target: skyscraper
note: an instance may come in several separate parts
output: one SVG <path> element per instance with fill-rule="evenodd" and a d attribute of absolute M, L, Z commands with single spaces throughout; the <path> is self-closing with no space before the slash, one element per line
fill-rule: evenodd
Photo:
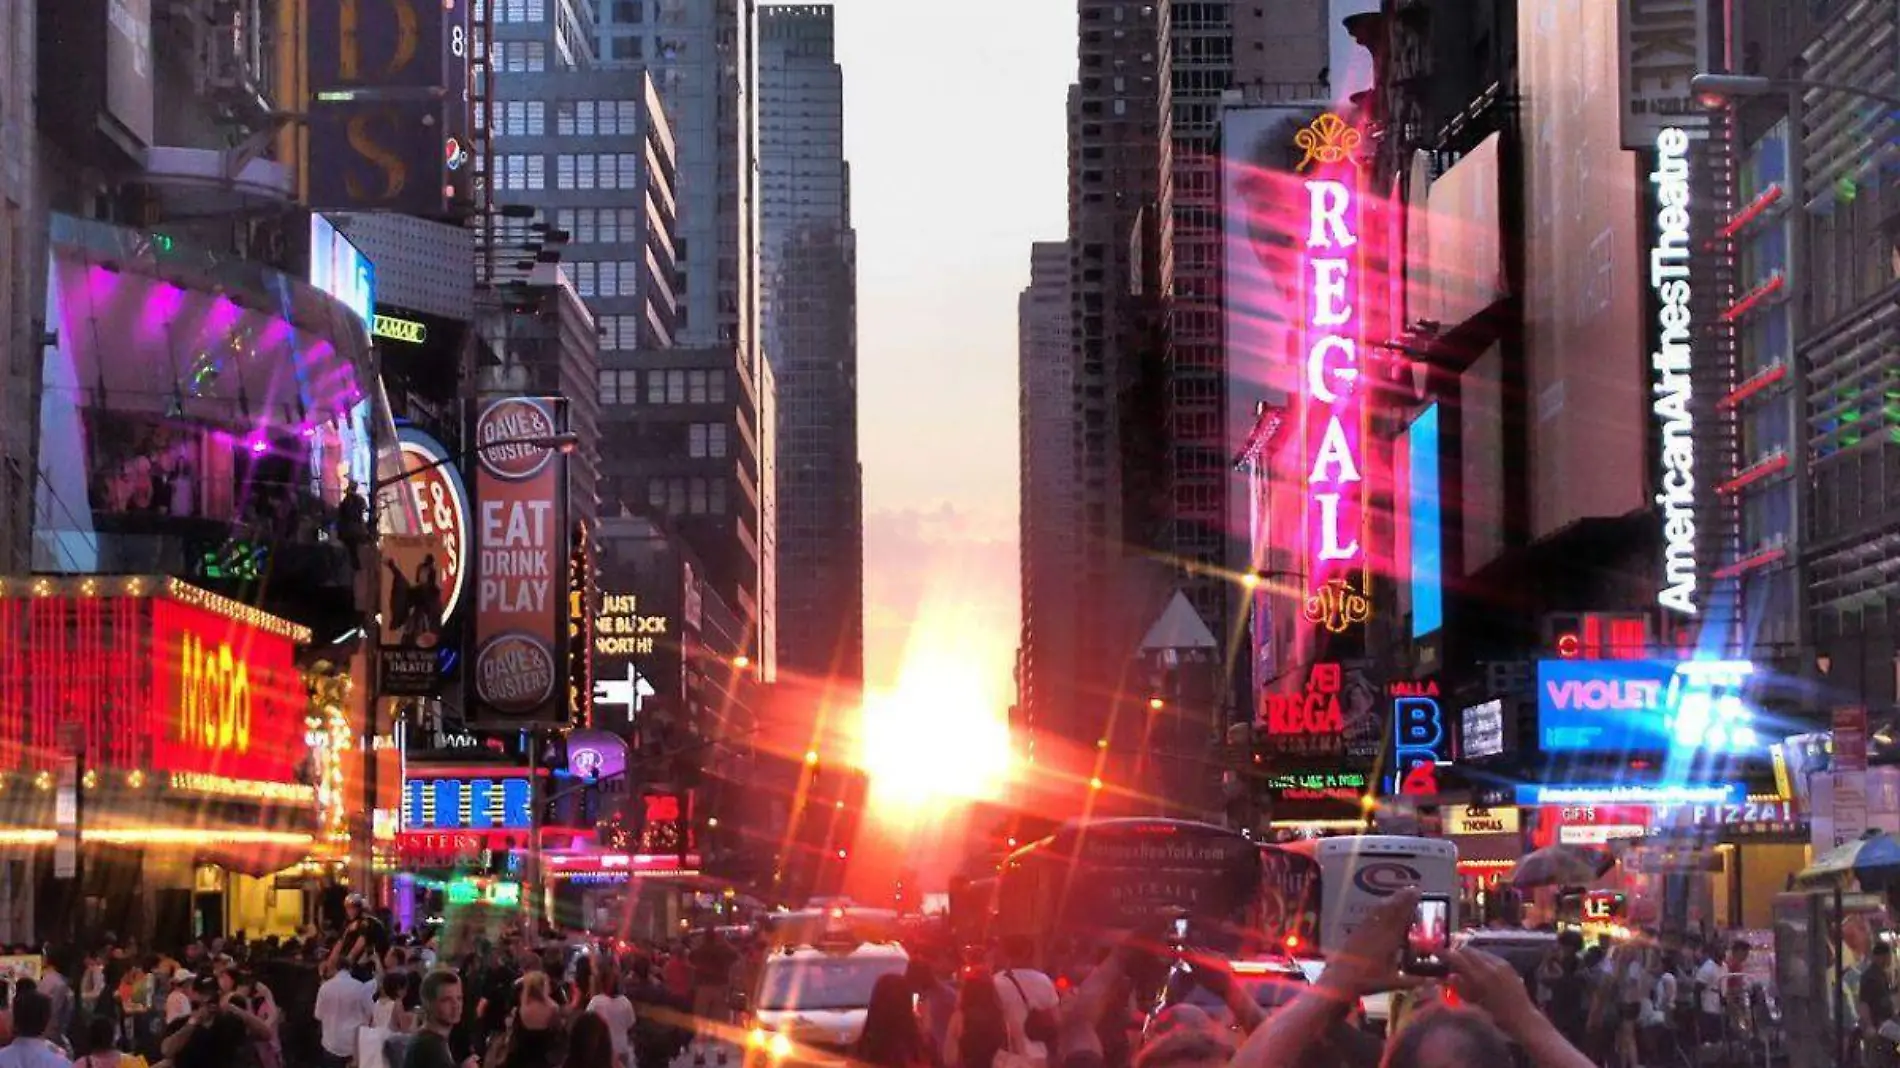
<path fill-rule="evenodd" d="M 776 380 L 779 611 L 798 625 L 785 631 L 779 643 L 780 665 L 788 671 L 835 680 L 848 689 L 861 685 L 863 674 L 863 576 L 862 481 L 858 458 L 855 235 L 850 216 L 848 167 L 843 154 L 843 75 L 835 57 L 834 10 L 830 5 L 768 5 L 760 9 L 760 130 L 762 326 L 764 353 Z"/>
<path fill-rule="evenodd" d="M 1019 701 L 1031 755 L 1053 697 L 1066 692 L 1077 672 L 1074 559 L 1077 543 L 1078 485 L 1073 447 L 1076 421 L 1070 355 L 1070 283 L 1068 245 L 1062 242 L 1038 242 L 1032 247 L 1030 284 L 1019 297 L 1019 383 L 1021 635 L 1019 661 Z"/>
<path fill-rule="evenodd" d="M 1276 99 L 1311 98 L 1323 91 L 1327 59 L 1327 0 L 1280 0 L 1268 6 L 1232 0 L 1179 1 L 1172 4 L 1171 41 L 1172 194 L 1167 406 L 1170 519 L 1161 549 L 1188 567 L 1185 590 L 1198 614 L 1218 634 L 1228 632 L 1241 589 L 1227 574 L 1244 566 L 1247 554 L 1242 488 L 1233 476 L 1231 460 L 1250 427 L 1254 397 L 1227 398 L 1228 367 L 1222 336 L 1220 117 L 1222 96 L 1235 88 Z"/>
<path fill-rule="evenodd" d="M 769 484 L 774 444 L 764 433 L 774 401 L 758 346 L 756 3 L 751 0 L 586 0 L 592 4 L 590 27 L 601 66 L 617 71 L 642 69 L 650 73 L 674 135 L 678 173 L 675 236 L 677 303 L 676 347 L 613 364 L 621 370 L 664 371 L 664 392 L 641 402 L 692 406 L 670 410 L 666 428 L 651 426 L 650 413 L 622 410 L 625 443 L 670 450 L 667 470 L 606 465 L 609 476 L 621 474 L 622 500 L 634 509 L 667 513 L 706 563 L 722 596 L 756 626 L 756 660 L 766 680 L 776 673 L 775 497 Z"/>
<path fill-rule="evenodd" d="M 1091 746 L 1096 739 L 1124 732 L 1139 738 L 1140 717 L 1120 715 L 1130 662 L 1142 634 L 1165 603 L 1167 570 L 1150 557 L 1166 507 L 1164 443 L 1164 306 L 1169 192 L 1165 183 L 1170 152 L 1168 6 L 1079 0 L 1079 80 L 1070 97 L 1070 382 L 1078 489 L 1075 617 L 1080 624 L 1077 663 L 1090 665 L 1088 672 L 1053 681 L 1066 692 L 1044 689 L 1045 708 L 1025 710 L 1057 733 Z"/>

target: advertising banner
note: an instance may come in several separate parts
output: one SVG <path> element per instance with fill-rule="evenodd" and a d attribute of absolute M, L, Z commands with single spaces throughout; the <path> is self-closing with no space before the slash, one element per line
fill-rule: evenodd
<path fill-rule="evenodd" d="M 1392 720 L 1393 758 L 1390 780 L 1390 793 L 1410 796 L 1431 796 L 1440 792 L 1438 769 L 1454 760 L 1453 733 L 1448 729 L 1437 682 L 1427 681 L 1392 685 Z"/>
<path fill-rule="evenodd" d="M 1521 827 L 1519 810 L 1514 807 L 1489 808 L 1473 805 L 1454 805 L 1445 807 L 1442 813 L 1444 827 L 1447 834 L 1458 836 L 1493 834 L 1519 834 Z"/>
<path fill-rule="evenodd" d="M 1541 747 L 1547 752 L 1591 752 L 1620 754 L 1636 752 L 1715 753 L 1753 752 L 1763 745 L 1755 730 L 1756 710 L 1744 697 L 1754 668 L 1748 661 L 1672 661 L 1650 660 L 1583 661 L 1554 660 L 1538 662 L 1538 728 Z"/>
<path fill-rule="evenodd" d="M 1463 759 L 1469 760 L 1501 755 L 1505 748 L 1505 724 L 1504 701 L 1500 698 L 1465 708 L 1460 718 L 1461 754 Z"/>
<path fill-rule="evenodd" d="M 310 222 L 309 280 L 314 287 L 342 301 L 368 327 L 374 318 L 375 292 L 373 263 L 331 221 L 313 212 Z"/>
<path fill-rule="evenodd" d="M 265 782 L 294 782 L 304 750 L 305 693 L 290 640 L 190 605 L 160 599 L 153 604 L 150 655 L 155 676 L 154 711 L 168 723 L 165 731 L 156 741 L 154 766 L 161 771 Z"/>
<path fill-rule="evenodd" d="M 559 398 L 507 398 L 485 404 L 473 428 L 478 458 L 476 497 L 479 514 L 472 723 L 491 726 L 565 722 L 568 708 L 564 649 L 569 526 L 566 521 L 566 461 L 559 451 L 528 440 L 551 438 L 561 432 L 564 401 Z"/>
<path fill-rule="evenodd" d="M 1347 820 L 1361 818 L 1364 814 L 1363 799 L 1369 791 L 1368 775 L 1362 772 L 1307 772 L 1272 776 L 1266 784 L 1271 818 L 1275 821 Z"/>
<path fill-rule="evenodd" d="M 1866 770 L 1868 755 L 1868 716 L 1865 707 L 1846 706 L 1834 709 L 1832 715 L 1832 769 L 1845 772 Z"/>
<path fill-rule="evenodd" d="M 384 573 L 381 577 L 381 684 L 384 695 L 400 697 L 432 696 L 439 688 L 439 655 L 444 639 L 443 626 L 447 596 L 444 571 L 438 558 L 441 547 L 438 539 L 424 535 L 384 535 L 381 540 Z"/>
<path fill-rule="evenodd" d="M 1295 763 L 1312 759 L 1315 767 L 1335 763 L 1342 756 L 1369 763 L 1378 757 L 1384 736 L 1378 688 L 1363 670 L 1332 662 L 1313 664 L 1300 691 L 1263 694 L 1256 725 L 1266 733 L 1268 750 Z"/>
<path fill-rule="evenodd" d="M 383 523 L 382 534 L 416 534 L 430 539 L 443 596 L 442 621 L 452 621 L 462 603 L 469 579 L 471 510 L 466 487 L 450 453 L 440 442 L 411 426 L 398 430 L 399 448 L 406 477 L 382 488 L 376 510 Z"/>
<path fill-rule="evenodd" d="M 307 11 L 304 37 L 310 90 L 308 147 L 303 171 L 308 205 L 315 210 L 389 211 L 420 215 L 441 215 L 448 206 L 450 184 L 467 182 L 465 137 L 470 46 L 468 3 L 433 0 L 313 0 Z"/>
<path fill-rule="evenodd" d="M 1621 134 L 1623 147 L 1634 150 L 1653 146 L 1662 129 L 1672 127 L 1688 131 L 1696 140 L 1706 138 L 1710 115 L 1689 87 L 1694 75 L 1709 70 L 1710 50 L 1709 15 L 1706 0 L 1620 0 L 1619 60 L 1622 94 Z"/>

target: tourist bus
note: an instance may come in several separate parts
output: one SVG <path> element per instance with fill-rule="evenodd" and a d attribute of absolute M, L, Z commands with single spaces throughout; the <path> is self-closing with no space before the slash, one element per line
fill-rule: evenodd
<path fill-rule="evenodd" d="M 1083 949 L 1116 942 L 1131 932 L 1178 920 L 1189 932 L 1186 937 L 1198 947 L 1232 955 L 1242 951 L 1252 924 L 1261 878 L 1259 844 L 1239 833 L 1207 824 L 1166 818 L 1122 818 L 1068 823 L 1048 837 L 1019 848 L 1005 858 L 990 889 L 990 936 L 1030 936 L 1046 960 L 1066 948 Z"/>

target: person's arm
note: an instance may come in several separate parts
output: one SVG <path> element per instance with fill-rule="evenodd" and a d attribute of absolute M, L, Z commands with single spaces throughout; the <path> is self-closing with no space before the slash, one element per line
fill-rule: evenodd
<path fill-rule="evenodd" d="M 1127 968 L 1122 955 L 1133 950 L 1125 948 L 1111 955 L 1086 978 L 1066 1005 L 1059 1010 L 1057 1047 L 1064 1062 L 1078 1055 L 1092 1056 L 1098 1064 L 1106 1055 L 1099 1034 L 1099 1024 L 1112 1006 L 1127 974 Z"/>
<path fill-rule="evenodd" d="M 1475 949 L 1452 951 L 1449 958 L 1452 973 L 1451 984 L 1461 997 L 1486 1011 L 1503 1031 L 1520 1046 L 1535 1068 L 1593 1068 L 1592 1061 L 1569 1043 L 1532 1001 L 1515 969 L 1499 958 Z"/>
<path fill-rule="evenodd" d="M 200 1010 L 187 1017 L 185 1023 L 164 1037 L 160 1045 L 161 1056 L 167 1060 L 175 1059 L 206 1020 L 207 1014 L 206 1010 Z"/>
<path fill-rule="evenodd" d="M 259 1016 L 242 1007 L 231 1005 L 226 1008 L 242 1022 L 249 1037 L 256 1041 L 268 1041 L 275 1037 L 275 1032 L 269 1023 Z"/>

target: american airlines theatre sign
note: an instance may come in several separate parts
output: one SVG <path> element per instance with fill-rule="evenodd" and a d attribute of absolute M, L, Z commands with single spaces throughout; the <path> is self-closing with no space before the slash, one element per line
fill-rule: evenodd
<path fill-rule="evenodd" d="M 1690 137 L 1684 130 L 1668 126 L 1656 136 L 1654 169 L 1650 176 L 1655 210 L 1653 242 L 1649 251 L 1648 282 L 1658 303 L 1656 341 L 1651 355 L 1653 410 L 1661 441 L 1656 501 L 1661 510 L 1664 553 L 1663 570 L 1656 602 L 1671 613 L 1692 617 L 1699 614 L 1696 461 L 1691 378 L 1694 367 L 1691 303 L 1693 294 L 1690 198 Z"/>

